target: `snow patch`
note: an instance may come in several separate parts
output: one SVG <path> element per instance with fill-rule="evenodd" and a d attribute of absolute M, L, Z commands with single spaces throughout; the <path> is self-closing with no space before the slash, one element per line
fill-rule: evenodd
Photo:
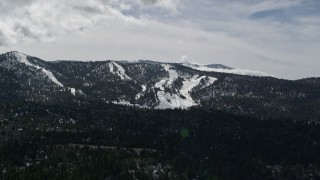
<path fill-rule="evenodd" d="M 78 95 L 77 94 L 85 96 L 85 95 L 82 90 L 77 90 L 74 88 L 68 88 L 69 91 L 70 89 L 71 94 L 74 96 Z"/>
<path fill-rule="evenodd" d="M 18 61 L 25 64 L 25 65 L 33 67 L 37 69 L 40 69 L 42 73 L 46 75 L 51 81 L 60 86 L 63 87 L 62 83 L 59 82 L 53 74 L 52 72 L 45 69 L 37 65 L 35 65 L 29 62 L 27 58 L 27 55 L 21 53 L 13 52 Z"/>
<path fill-rule="evenodd" d="M 141 99 L 140 98 L 145 92 L 147 88 L 145 85 L 140 86 L 142 87 L 142 91 L 136 95 L 135 100 Z"/>
<path fill-rule="evenodd" d="M 212 84 L 218 79 L 216 78 L 204 76 L 199 77 L 198 75 L 197 75 L 193 77 L 184 81 L 183 84 L 183 85 L 180 91 L 181 95 L 183 95 L 185 98 L 183 102 L 183 104 L 185 107 L 189 107 L 193 106 L 198 105 L 193 99 L 190 94 L 191 90 L 200 84 L 201 80 L 205 78 L 209 78 L 209 79 L 206 83 L 202 88 L 206 87 Z"/>
<path fill-rule="evenodd" d="M 25 64 L 29 66 L 34 66 L 34 65 L 30 63 L 27 59 L 27 55 L 21 53 L 13 52 L 14 55 L 17 59 L 17 61 Z"/>
<path fill-rule="evenodd" d="M 68 88 L 71 92 L 71 94 L 75 96 L 76 94 L 76 89 L 74 88 Z"/>
<path fill-rule="evenodd" d="M 209 79 L 208 80 L 206 83 L 202 88 L 204 88 L 210 86 L 212 84 L 217 80 L 219 79 L 212 77 L 205 77 Z"/>
<path fill-rule="evenodd" d="M 179 92 L 175 93 L 169 92 L 165 92 L 165 88 L 172 88 L 172 84 L 179 76 L 177 72 L 169 65 L 167 64 L 162 64 L 163 68 L 169 73 L 169 78 L 163 79 L 157 83 L 156 83 L 154 87 L 158 89 L 157 93 L 158 101 L 159 105 L 155 108 L 161 109 L 176 108 L 181 108 L 185 109 L 190 107 L 193 106 L 198 105 L 192 98 L 190 94 L 191 90 L 195 87 L 199 85 L 202 79 L 206 78 L 207 76 L 202 76 L 200 77 L 197 75 L 191 78 L 187 78 L 183 81 L 183 85 Z M 208 77 L 210 79 L 206 82 L 205 86 L 208 86 L 218 79 L 212 77 Z"/>
<path fill-rule="evenodd" d="M 120 80 L 131 80 L 131 78 L 127 75 L 126 74 L 124 68 L 120 65 L 115 62 L 113 62 L 113 61 L 109 63 L 109 69 L 111 73 L 116 74 L 122 79 Z M 117 69 L 117 70 L 116 72 L 114 67 L 118 68 Z"/>
<path fill-rule="evenodd" d="M 130 102 L 126 101 L 112 101 L 113 104 L 124 105 L 129 106 L 133 106 Z"/>
<path fill-rule="evenodd" d="M 114 68 L 113 63 L 109 63 L 109 69 L 111 73 L 114 73 Z"/>
<path fill-rule="evenodd" d="M 145 92 L 147 88 L 145 85 L 142 85 L 142 92 Z"/>
<path fill-rule="evenodd" d="M 50 77 L 48 78 L 52 80 L 50 81 L 52 81 L 56 84 L 62 87 L 63 87 L 62 83 L 59 82 L 53 74 L 52 72 L 40 67 L 35 65 L 34 67 L 38 68 L 36 69 L 41 69 L 42 72 L 48 77 Z"/>

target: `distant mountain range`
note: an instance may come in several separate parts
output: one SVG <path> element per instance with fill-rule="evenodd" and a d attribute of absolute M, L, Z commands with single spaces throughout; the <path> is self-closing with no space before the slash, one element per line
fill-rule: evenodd
<path fill-rule="evenodd" d="M 164 109 L 169 108 L 189 108 L 193 106 L 200 106 L 240 114 L 248 114 L 265 118 L 270 117 L 289 117 L 293 116 L 300 119 L 305 119 L 316 121 L 320 115 L 320 78 L 311 78 L 294 81 L 272 78 L 268 74 L 255 71 L 232 68 L 219 64 L 204 65 L 192 63 L 163 63 L 151 61 L 97 61 L 93 62 L 67 61 L 45 61 L 36 57 L 30 56 L 17 52 L 10 52 L 0 55 L 0 102 L 4 103 L 11 102 L 30 102 L 47 103 L 76 102 L 80 103 L 87 102 L 111 103 L 148 108 Z"/>

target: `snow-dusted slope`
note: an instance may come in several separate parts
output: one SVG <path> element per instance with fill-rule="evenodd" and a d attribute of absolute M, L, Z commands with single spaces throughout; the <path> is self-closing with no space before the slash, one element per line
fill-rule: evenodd
<path fill-rule="evenodd" d="M 109 69 L 111 73 L 118 75 L 121 79 L 122 80 L 131 80 L 131 79 L 125 72 L 124 68 L 120 65 L 117 63 L 113 61 L 112 60 L 109 64 Z"/>
<path fill-rule="evenodd" d="M 16 52 L 11 52 L 11 57 L 9 57 L 11 62 L 16 61 L 20 63 L 24 64 L 30 67 L 35 68 L 38 70 L 42 70 L 40 71 L 46 76 L 53 82 L 59 86 L 63 87 L 63 84 L 58 81 L 51 71 L 48 70 L 37 65 L 33 64 L 29 61 L 28 60 L 28 56 L 22 53 Z M 6 65 L 2 64 L 2 66 L 3 66 L 10 69 L 11 68 L 9 64 L 7 63 Z"/>
<path fill-rule="evenodd" d="M 142 86 L 142 91 L 140 92 L 136 95 L 135 100 L 141 99 L 140 98 L 145 92 L 147 88 L 146 85 L 142 85 L 141 88 Z"/>
<path fill-rule="evenodd" d="M 183 85 L 180 91 L 181 95 L 183 95 L 185 97 L 184 102 L 185 107 L 190 107 L 196 105 L 198 105 L 197 104 L 190 95 L 190 91 L 195 87 L 199 85 L 200 85 L 200 81 L 207 77 L 208 76 L 202 76 L 200 77 L 197 75 L 193 77 L 184 81 L 183 84 Z M 208 86 L 212 84 L 213 82 L 217 80 L 217 79 L 212 77 L 208 77 L 209 79 L 210 80 L 206 82 L 205 86 L 203 86 L 203 88 Z"/>
<path fill-rule="evenodd" d="M 3 88 L 3 97 L 10 97 L 5 94 L 11 93 L 10 87 L 15 84 L 18 90 L 13 92 L 25 98 L 24 92 L 28 92 L 27 100 L 34 101 L 43 101 L 65 97 L 84 100 L 90 100 L 143 107 L 163 109 L 172 108 L 187 108 L 194 106 L 208 104 L 215 100 L 219 100 L 223 97 L 243 97 L 256 98 L 261 96 L 258 92 L 252 93 L 257 89 L 262 89 L 254 86 L 261 81 L 267 81 L 274 80 L 274 78 L 260 78 L 254 76 L 268 76 L 267 74 L 255 71 L 237 69 L 233 69 L 220 64 L 212 64 L 206 65 L 187 63 L 169 63 L 149 61 L 134 61 L 130 62 L 124 61 L 111 61 L 113 60 L 84 62 L 74 61 L 65 61 L 47 62 L 38 58 L 15 52 L 8 52 L 10 53 L 0 54 L 0 69 L 5 73 L 0 74 L 0 83 Z M 302 97 L 306 97 L 305 93 L 297 93 Z M 232 74 L 243 74 L 252 76 L 241 76 Z M 220 72 L 225 73 L 208 73 L 211 71 Z M 265 93 L 272 93 L 273 89 Z"/>
<path fill-rule="evenodd" d="M 37 68 L 37 69 L 41 69 L 42 72 L 52 81 L 56 84 L 63 87 L 62 83 L 59 82 L 53 74 L 52 72 L 38 66 L 33 66 Z"/>
<path fill-rule="evenodd" d="M 163 109 L 168 108 L 172 108 L 181 107 L 184 105 L 180 103 L 181 99 L 177 94 L 173 94 L 165 91 L 165 88 L 171 88 L 172 86 L 173 81 L 178 78 L 178 74 L 177 73 L 171 66 L 166 64 L 167 65 L 162 65 L 164 69 L 168 72 L 169 76 L 169 78 L 163 79 L 159 82 L 154 85 L 154 87 L 158 90 L 157 94 L 158 100 L 158 104 L 157 108 Z"/>
<path fill-rule="evenodd" d="M 80 90 L 76 90 L 75 88 L 65 87 L 55 76 L 51 71 L 45 68 L 33 63 L 29 58 L 33 58 L 23 53 L 22 53 L 14 51 L 4 54 L 7 56 L 7 60 L 5 61 L 0 62 L 0 66 L 5 67 L 5 68 L 11 70 L 11 69 L 15 69 L 19 66 L 16 65 L 22 64 L 25 65 L 30 68 L 31 71 L 35 71 L 33 70 L 39 71 L 40 69 L 41 74 L 44 75 L 43 77 L 47 78 L 52 82 L 58 86 L 62 87 L 68 90 L 69 90 L 72 95 L 76 96 L 77 93 L 83 95 L 83 92 Z M 23 74 L 22 70 L 21 69 L 16 72 L 18 72 Z"/>
<path fill-rule="evenodd" d="M 190 63 L 184 62 L 186 63 L 182 63 L 183 66 L 190 67 L 190 68 L 202 71 L 212 72 L 216 72 L 227 73 L 243 75 L 258 76 L 272 76 L 268 74 L 263 72 L 251 70 L 237 69 L 236 67 L 235 69 L 231 68 L 213 68 L 208 65 L 194 63 Z"/>
<path fill-rule="evenodd" d="M 168 72 L 169 76 L 168 78 L 164 79 L 163 79 L 157 83 L 153 86 L 157 89 L 158 104 L 159 105 L 155 107 L 159 109 L 176 108 L 186 108 L 197 105 L 197 104 L 193 99 L 190 94 L 191 90 L 196 87 L 200 85 L 201 79 L 202 81 L 205 77 L 209 79 L 203 87 L 203 88 L 213 83 L 213 82 L 218 79 L 211 77 L 203 76 L 199 77 L 198 74 L 191 78 L 181 76 L 184 80 L 181 89 L 177 90 L 179 92 L 169 92 L 165 89 L 172 89 L 173 82 L 177 79 L 178 79 L 179 76 L 176 70 L 170 65 L 166 64 L 162 64 L 163 68 Z"/>

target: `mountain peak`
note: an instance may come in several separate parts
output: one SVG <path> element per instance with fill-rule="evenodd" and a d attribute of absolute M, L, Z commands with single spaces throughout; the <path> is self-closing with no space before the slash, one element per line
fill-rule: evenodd
<path fill-rule="evenodd" d="M 4 56 L 9 60 L 14 61 L 25 62 L 27 61 L 27 57 L 30 56 L 23 53 L 16 51 L 9 51 L 11 52 L 7 52 L 1 55 Z"/>
<path fill-rule="evenodd" d="M 7 62 L 9 62 L 9 64 L 23 63 L 27 65 L 32 66 L 32 65 L 28 60 L 29 55 L 27 55 L 23 53 L 16 51 L 12 51 L 5 53 L 0 56 L 4 56 Z"/>
<path fill-rule="evenodd" d="M 5 53 L 4 54 L 4 55 L 11 56 L 15 56 L 19 57 L 24 56 L 29 56 L 25 54 L 17 51 L 10 51 Z"/>
<path fill-rule="evenodd" d="M 219 69 L 223 69 L 230 70 L 235 69 L 230 67 L 229 67 L 222 64 L 206 64 L 208 65 L 204 65 L 209 68 Z"/>

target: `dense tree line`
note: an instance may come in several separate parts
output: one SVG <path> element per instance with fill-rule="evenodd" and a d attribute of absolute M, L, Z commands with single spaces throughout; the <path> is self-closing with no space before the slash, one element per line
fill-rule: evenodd
<path fill-rule="evenodd" d="M 150 179 L 316 179 L 320 178 L 320 158 L 318 154 L 320 150 L 320 126 L 317 122 L 299 121 L 292 119 L 267 119 L 263 120 L 200 108 L 164 110 L 141 109 L 100 103 L 59 105 L 13 104 L 8 103 L 1 105 L 0 116 L 1 123 L 0 168 L 2 178 L 9 179 Z M 135 151 L 141 149 L 140 154 Z"/>

